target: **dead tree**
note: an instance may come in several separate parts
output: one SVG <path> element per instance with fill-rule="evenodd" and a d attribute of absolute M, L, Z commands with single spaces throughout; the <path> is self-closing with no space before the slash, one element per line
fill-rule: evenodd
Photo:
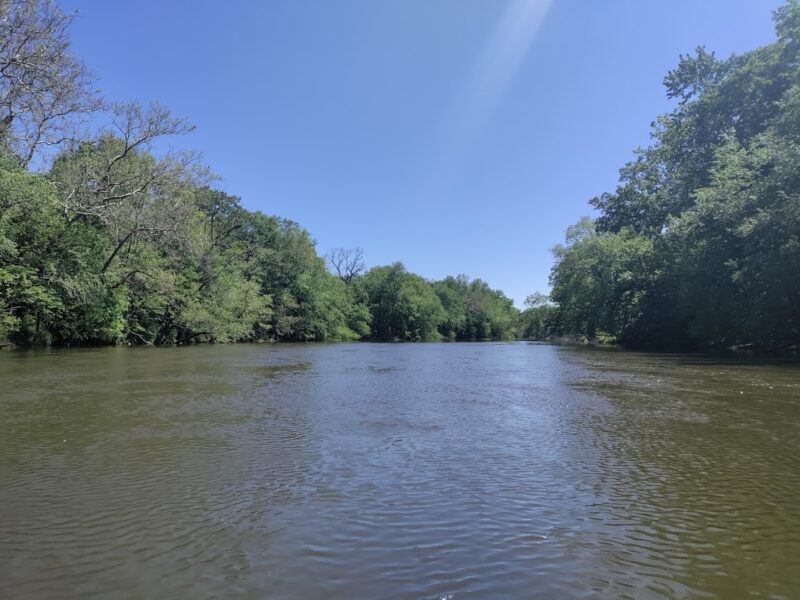
<path fill-rule="evenodd" d="M 343 282 L 348 285 L 365 269 L 364 254 L 363 249 L 359 248 L 346 249 L 344 248 L 335 248 L 327 256 L 328 261 L 332 268 Z"/>

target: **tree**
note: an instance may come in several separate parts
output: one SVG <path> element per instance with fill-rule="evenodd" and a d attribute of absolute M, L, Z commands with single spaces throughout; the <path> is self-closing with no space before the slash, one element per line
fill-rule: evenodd
<path fill-rule="evenodd" d="M 184 240 L 186 222 L 192 210 L 188 191 L 205 183 L 208 174 L 196 167 L 196 154 L 168 152 L 158 159 L 151 152 L 154 143 L 164 137 L 188 133 L 192 128 L 183 119 L 172 117 L 167 109 L 155 104 L 146 109 L 133 103 L 114 106 L 112 123 L 120 136 L 104 133 L 97 141 L 81 143 L 60 155 L 49 174 L 61 191 L 64 210 L 71 220 L 89 219 L 106 227 L 114 240 L 114 246 L 104 261 L 101 270 L 105 274 L 123 247 L 141 237 Z"/>
<path fill-rule="evenodd" d="M 71 53 L 67 30 L 74 16 L 65 14 L 50 0 L 1 0 L 0 5 L 0 141 L 14 153 L 22 166 L 26 167 L 43 154 L 77 138 L 81 117 L 99 109 L 102 103 L 92 88 L 93 79 L 86 69 Z"/>
<path fill-rule="evenodd" d="M 492 289 L 487 283 L 480 279 L 470 280 L 464 274 L 457 277 L 449 277 L 433 283 L 433 287 L 444 308 L 445 316 L 438 329 L 445 338 L 453 340 L 512 339 L 517 335 L 518 310 L 513 307 L 513 302 L 500 291 Z"/>
<path fill-rule="evenodd" d="M 558 305 L 561 322 L 571 331 L 595 340 L 601 331 L 623 340 L 638 338 L 643 306 L 651 289 L 651 279 L 655 273 L 652 241 L 629 230 L 618 233 L 597 233 L 591 220 L 584 219 L 567 231 L 566 245 L 554 248 L 555 263 L 551 272 L 552 300 Z"/>
<path fill-rule="evenodd" d="M 681 57 L 678 66 L 664 78 L 668 96 L 679 101 L 674 111 L 658 119 L 653 132 L 654 143 L 622 169 L 619 188 L 591 201 L 601 213 L 594 227 L 587 221 L 568 233 L 567 245 L 557 247 L 551 280 L 562 326 L 569 331 L 593 337 L 600 329 L 629 344 L 698 348 L 744 346 L 773 350 L 800 345 L 800 178 L 800 125 L 800 3 L 792 0 L 775 12 L 776 42 L 722 62 L 701 47 L 693 55 Z"/>
<path fill-rule="evenodd" d="M 365 269 L 364 254 L 363 249 L 359 248 L 346 249 L 344 248 L 334 248 L 327 256 L 327 260 L 336 274 L 346 285 L 350 285 L 354 279 L 360 275 Z"/>
<path fill-rule="evenodd" d="M 439 332 L 445 339 L 453 341 L 467 339 L 468 305 L 468 279 L 463 274 L 456 277 L 449 277 L 433 283 L 433 288 L 441 303 L 444 311 L 444 317 L 439 325 Z"/>
<path fill-rule="evenodd" d="M 372 317 L 372 338 L 390 341 L 430 341 L 439 339 L 438 327 L 444 316 L 441 303 L 430 284 L 421 277 L 408 272 L 402 263 L 397 262 L 389 266 L 373 268 L 359 280 L 359 285 L 363 287 Z"/>
<path fill-rule="evenodd" d="M 559 312 L 557 307 L 551 301 L 547 294 L 537 292 L 528 296 L 524 302 L 525 309 L 520 314 L 520 334 L 522 338 L 541 340 L 560 334 Z"/>
<path fill-rule="evenodd" d="M 113 342 L 120 339 L 123 325 L 122 318 L 125 300 L 118 290 L 109 289 L 99 277 L 99 263 L 109 244 L 97 230 L 85 223 L 69 225 L 64 218 L 59 199 L 53 186 L 43 177 L 29 173 L 7 161 L 5 167 L 0 166 L 0 304 L 3 308 L 1 339 L 10 339 L 20 345 L 73 342 Z"/>

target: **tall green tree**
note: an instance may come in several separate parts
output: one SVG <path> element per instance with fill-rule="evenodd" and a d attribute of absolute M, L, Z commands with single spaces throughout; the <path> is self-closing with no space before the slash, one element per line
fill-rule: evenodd
<path fill-rule="evenodd" d="M 440 332 L 445 338 L 455 340 L 512 339 L 517 335 L 518 310 L 513 307 L 513 302 L 500 291 L 492 289 L 487 283 L 480 279 L 470 280 L 465 276 L 461 275 L 457 277 L 449 277 L 433 283 L 433 287 L 445 310 L 445 317 L 440 326 Z"/>
<path fill-rule="evenodd" d="M 800 3 L 790 0 L 775 13 L 777 40 L 770 45 L 721 61 L 701 47 L 693 55 L 681 57 L 678 66 L 664 78 L 668 96 L 678 102 L 674 110 L 658 120 L 653 133 L 654 143 L 623 168 L 618 189 L 591 201 L 601 213 L 595 224 L 584 222 L 568 234 L 567 245 L 557 247 L 552 275 L 553 293 L 563 324 L 572 331 L 593 337 L 600 329 L 627 343 L 699 348 L 741 346 L 776 349 L 800 345 L 800 219 L 800 149 Z"/>
<path fill-rule="evenodd" d="M 419 276 L 408 272 L 400 262 L 388 266 L 372 268 L 358 283 L 364 291 L 372 317 L 371 332 L 373 338 L 383 340 L 408 341 L 430 341 L 439 339 L 438 326 L 445 316 L 441 302 L 429 283 Z"/>

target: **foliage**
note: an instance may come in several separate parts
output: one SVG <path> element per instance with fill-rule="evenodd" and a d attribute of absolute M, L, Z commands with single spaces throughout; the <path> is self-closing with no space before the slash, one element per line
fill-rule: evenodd
<path fill-rule="evenodd" d="M 432 285 L 445 311 L 445 317 L 439 328 L 441 335 L 450 340 L 515 339 L 517 332 L 518 311 L 513 307 L 513 302 L 500 291 L 491 289 L 487 283 L 480 279 L 470 281 L 464 276 L 448 277 Z"/>
<path fill-rule="evenodd" d="M 776 42 L 743 55 L 720 61 L 701 47 L 693 56 L 684 56 L 665 79 L 668 97 L 679 100 L 674 110 L 657 121 L 653 133 L 654 143 L 622 169 L 620 187 L 591 201 L 601 214 L 595 223 L 584 221 L 567 236 L 566 246 L 557 246 L 551 280 L 562 323 L 567 331 L 594 337 L 601 330 L 629 344 L 685 347 L 748 346 L 773 350 L 800 344 L 800 85 L 800 3 L 791 0 L 775 13 Z"/>
<path fill-rule="evenodd" d="M 336 275 L 328 271 L 309 234 L 294 222 L 243 209 L 238 198 L 199 184 L 197 180 L 139 147 L 129 148 L 126 140 L 104 136 L 92 143 L 85 142 L 61 152 L 49 173 L 40 175 L 23 170 L 11 156 L 0 161 L 0 338 L 20 345 L 117 343 L 148 344 L 274 340 L 305 341 L 345 341 L 368 339 L 427 341 L 446 336 L 452 339 L 510 338 L 515 335 L 516 315 L 510 300 L 481 281 L 451 278 L 432 284 L 398 264 L 361 274 L 362 251 Z M 445 310 L 439 297 L 457 299 Z"/>
<path fill-rule="evenodd" d="M 525 308 L 519 315 L 519 336 L 525 339 L 544 340 L 559 336 L 562 328 L 558 307 L 552 303 L 549 296 L 541 293 L 533 293 L 525 299 Z"/>
<path fill-rule="evenodd" d="M 408 272 L 402 263 L 397 262 L 389 266 L 372 268 L 357 283 L 363 292 L 371 317 L 371 336 L 376 339 L 395 341 L 430 341 L 439 339 L 438 325 L 444 319 L 444 311 L 441 303 L 430 284 L 421 277 Z"/>

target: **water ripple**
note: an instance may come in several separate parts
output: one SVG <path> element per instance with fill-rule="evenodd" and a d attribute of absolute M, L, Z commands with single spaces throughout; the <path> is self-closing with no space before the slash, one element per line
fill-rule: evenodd
<path fill-rule="evenodd" d="M 350 598 L 604 598 L 785 597 L 800 597 L 800 516 L 795 499 L 800 488 L 800 371 L 793 365 L 769 366 L 522 344 L 362 345 L 332 346 L 240 346 L 2 354 L 0 364 L 0 597 L 71 598 L 139 597 Z"/>

